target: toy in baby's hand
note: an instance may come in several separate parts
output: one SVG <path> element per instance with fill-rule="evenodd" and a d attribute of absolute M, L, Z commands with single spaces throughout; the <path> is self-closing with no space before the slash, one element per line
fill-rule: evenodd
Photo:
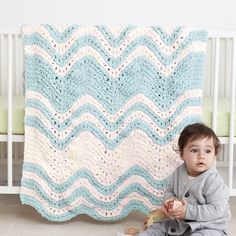
<path fill-rule="evenodd" d="M 166 218 L 166 216 L 163 210 L 162 209 L 158 209 L 156 210 L 155 210 L 148 214 L 146 218 L 145 217 L 144 225 L 145 229 L 146 229 L 152 225 L 154 223 L 158 221 Z"/>
<path fill-rule="evenodd" d="M 178 208 L 184 204 L 180 201 L 175 199 L 173 200 L 168 202 L 167 207 L 167 211 L 171 210 L 172 208 L 174 210 Z"/>
<path fill-rule="evenodd" d="M 147 216 L 144 223 L 145 229 L 147 229 L 151 225 L 156 222 L 163 219 L 166 219 L 167 217 L 162 209 L 158 209 L 154 211 L 153 211 L 147 215 Z M 167 211 L 171 209 L 176 209 L 181 206 L 182 206 L 182 202 L 178 200 L 173 200 L 169 202 L 168 201 L 167 207 Z"/>
<path fill-rule="evenodd" d="M 152 225 L 154 223 L 160 220 L 166 219 L 167 217 L 162 209 L 158 209 L 154 211 L 153 211 L 146 216 L 144 223 L 144 228 L 146 229 Z M 176 209 L 181 206 L 183 205 L 181 201 L 174 199 L 176 200 L 169 201 L 167 205 L 167 211 L 171 209 Z M 128 235 L 135 235 L 139 233 L 139 229 L 135 227 L 130 227 L 125 230 L 125 234 Z"/>

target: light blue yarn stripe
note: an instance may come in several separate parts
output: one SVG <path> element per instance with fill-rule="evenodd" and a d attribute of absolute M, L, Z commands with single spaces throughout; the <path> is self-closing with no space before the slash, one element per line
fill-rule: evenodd
<path fill-rule="evenodd" d="M 47 173 L 42 166 L 38 165 L 34 163 L 25 162 L 23 165 L 23 172 L 31 172 L 36 174 L 47 183 L 50 188 L 53 191 L 57 193 L 62 193 L 73 186 L 78 179 L 83 179 L 83 178 L 87 179 L 92 186 L 100 193 L 108 196 L 115 191 L 128 179 L 133 176 L 139 176 L 145 179 L 146 182 L 154 188 L 160 190 L 164 190 L 167 183 L 167 179 L 156 181 L 146 170 L 139 166 L 137 164 L 128 169 L 113 183 L 109 185 L 104 185 L 97 181 L 93 174 L 90 170 L 86 169 L 81 169 L 71 176 L 61 184 L 56 183 Z"/>
<path fill-rule="evenodd" d="M 125 26 L 123 30 L 119 36 L 118 37 L 114 37 L 114 36 L 110 31 L 108 27 L 104 25 L 97 25 L 99 26 L 95 26 L 100 32 L 107 41 L 108 41 L 109 45 L 116 47 L 118 44 L 119 46 L 128 35 L 131 30 L 139 28 L 138 26 L 133 25 L 129 25 Z M 41 26 L 45 28 L 54 39 L 55 40 L 60 43 L 65 43 L 68 39 L 73 33 L 74 32 L 78 30 L 83 26 L 81 25 L 73 25 L 69 27 L 62 33 L 57 32 L 56 28 L 54 26 L 47 24 L 42 24 Z M 165 31 L 162 27 L 154 26 L 149 27 L 152 28 L 161 38 L 165 44 L 172 44 L 175 39 L 179 37 L 180 33 L 183 31 L 184 27 L 180 26 L 181 27 L 176 27 L 171 35 L 167 35 Z M 195 30 L 191 32 L 196 32 L 196 34 L 200 34 L 205 33 L 205 31 L 201 31 Z"/>
<path fill-rule="evenodd" d="M 178 116 L 185 111 L 187 107 L 192 106 L 196 106 L 196 108 L 200 106 L 201 102 L 201 98 L 199 96 L 198 98 L 186 99 L 178 106 L 173 114 L 163 119 L 156 114 L 146 105 L 142 103 L 136 103 L 130 107 L 114 122 L 110 122 L 103 114 L 103 112 L 99 111 L 96 107 L 91 104 L 85 104 L 81 106 L 72 113 L 70 117 L 63 122 L 60 122 L 55 114 L 50 111 L 40 100 L 32 99 L 26 99 L 25 104 L 25 108 L 33 108 L 41 112 L 47 119 L 56 130 L 62 131 L 69 127 L 73 122 L 75 120 L 82 116 L 84 113 L 88 113 L 94 115 L 105 128 L 110 131 L 114 131 L 118 129 L 124 122 L 127 117 L 132 115 L 135 111 L 141 111 L 145 114 L 151 119 L 154 124 L 163 129 L 167 128 L 174 120 Z"/>
<path fill-rule="evenodd" d="M 198 64 L 204 66 L 204 52 L 190 52 L 179 62 L 177 66 L 173 71 L 170 76 L 166 76 L 160 71 L 156 65 L 152 63 L 149 58 L 142 54 L 141 54 L 133 60 L 124 68 L 122 72 L 118 78 L 125 79 L 125 77 L 130 76 L 140 71 L 144 72 L 148 72 L 151 74 L 157 74 L 166 80 L 172 78 L 175 73 L 185 76 L 179 71 L 184 69 L 186 73 L 189 73 L 188 68 L 191 68 L 195 71 L 202 71 L 200 67 L 192 68 L 192 64 Z M 69 77 L 74 77 L 73 74 L 78 73 L 75 75 L 82 75 L 88 73 L 97 77 L 105 75 L 107 77 L 113 79 L 102 66 L 98 62 L 95 57 L 88 54 L 76 61 L 73 65 L 70 70 L 63 78 L 69 74 Z M 34 55 L 26 55 L 25 58 L 26 69 L 35 73 L 32 69 L 37 69 L 42 75 L 47 76 L 46 72 L 51 72 L 50 74 L 58 77 L 54 70 L 48 62 L 43 59 L 40 55 L 36 54 Z M 71 61 L 66 61 L 62 63 L 59 58 L 56 57 L 53 61 L 58 65 L 55 66 L 63 66 Z M 171 64 L 176 60 L 171 60 L 167 59 L 165 64 Z M 116 68 L 122 64 L 122 60 L 121 62 L 115 62 L 118 64 L 113 67 Z M 89 70 L 91 66 L 93 70 Z M 163 62 L 162 65 L 166 66 Z M 106 63 L 108 64 L 112 62 Z"/>
<path fill-rule="evenodd" d="M 71 36 L 74 32 L 79 30 L 84 26 L 75 24 L 68 27 L 62 33 L 57 31 L 57 30 L 53 25 L 47 24 L 41 24 L 41 26 L 45 28 L 48 33 L 49 33 L 51 37 L 53 37 L 56 42 L 61 43 L 65 43 Z M 111 41 L 111 42 L 116 41 L 123 41 L 125 37 L 127 37 L 128 32 L 129 32 L 134 28 L 137 26 L 129 25 L 125 26 L 118 38 L 114 37 L 113 34 L 108 33 L 105 29 L 108 29 L 107 26 L 103 25 L 104 26 L 95 26 L 97 25 L 93 26 L 98 29 L 102 35 L 106 38 L 108 42 Z M 28 35 L 25 37 L 29 37 Z"/>
<path fill-rule="evenodd" d="M 28 78 L 26 85 L 26 89 L 42 93 L 53 105 L 57 109 L 61 112 L 65 112 L 74 102 L 76 98 L 78 99 L 81 95 L 89 94 L 98 100 L 110 113 L 114 114 L 124 103 L 137 94 L 142 93 L 154 102 L 159 109 L 164 111 L 174 104 L 176 100 L 182 94 L 190 89 L 199 89 L 202 84 L 202 73 L 197 73 L 197 71 L 189 71 L 184 74 L 184 67 L 177 68 L 176 73 L 177 71 L 178 80 L 163 78 L 159 86 L 156 78 L 159 74 L 152 74 L 152 72 L 141 72 L 137 71 L 136 73 L 130 75 L 128 70 L 123 74 L 125 79 L 111 79 L 107 77 L 97 75 L 96 78 L 86 72 L 86 68 L 84 71 L 79 71 L 79 65 L 76 65 L 78 69 L 74 68 L 74 74 L 70 74 L 70 77 L 60 78 L 51 71 L 49 66 L 45 73 L 45 77 L 41 75 L 37 69 L 26 69 L 25 73 Z M 188 79 L 193 77 L 193 74 L 197 74 L 194 79 Z M 162 90 L 163 97 L 158 96 Z M 75 70 L 78 73 L 77 78 Z M 119 99 L 113 99 L 119 96 Z M 90 72 L 93 68 L 91 65 Z M 176 89 L 171 89 L 176 86 Z M 172 93 L 167 92 L 172 90 Z M 121 94 L 120 91 L 124 91 Z"/>
<path fill-rule="evenodd" d="M 126 26 L 118 37 L 114 37 L 114 36 L 110 31 L 108 27 L 104 26 L 96 26 L 96 27 L 107 41 L 112 47 L 117 47 L 122 44 L 122 43 L 128 35 L 132 30 L 138 28 L 138 27 L 133 25 L 130 25 Z M 59 43 L 65 43 L 71 36 L 74 32 L 80 30 L 81 26 L 79 25 L 73 25 L 69 27 L 62 33 L 57 32 L 57 30 L 52 25 L 48 25 L 47 24 L 43 25 L 40 25 L 45 28 L 54 40 Z M 180 35 L 183 31 L 185 27 L 179 27 L 175 28 L 171 35 L 167 35 L 164 29 L 160 27 L 152 26 L 151 29 L 159 35 L 162 40 L 164 44 L 169 45 L 173 44 L 173 43 Z M 207 38 L 207 32 L 204 30 L 194 30 L 189 33 L 191 41 L 201 40 L 206 42 Z M 24 39 L 31 37 L 37 33 L 34 33 L 30 35 L 25 35 Z"/>
<path fill-rule="evenodd" d="M 180 121 L 174 128 L 174 129 L 167 133 L 164 137 L 160 137 L 151 127 L 143 121 L 139 119 L 135 120 L 134 122 L 130 122 L 125 128 L 116 138 L 112 140 L 107 138 L 101 130 L 97 128 L 95 124 L 91 122 L 83 122 L 72 130 L 65 139 L 61 140 L 56 137 L 49 128 L 44 125 L 41 120 L 36 117 L 32 116 L 27 116 L 25 119 L 25 126 L 32 127 L 38 129 L 46 138 L 50 140 L 51 144 L 55 147 L 60 150 L 64 150 L 80 133 L 85 132 L 91 132 L 97 139 L 101 141 L 106 148 L 110 150 L 113 150 L 118 147 L 121 142 L 127 137 L 129 136 L 132 131 L 136 130 L 140 130 L 144 131 L 155 144 L 163 145 L 167 144 L 175 138 L 187 124 L 197 122 L 201 119 L 198 115 L 197 117 L 193 116 L 187 117 Z"/>
<path fill-rule="evenodd" d="M 50 194 L 45 192 L 41 185 L 32 179 L 29 179 L 23 178 L 21 182 L 21 186 L 26 188 L 30 190 L 33 190 L 39 194 L 40 198 L 44 199 L 47 203 L 49 205 L 52 207 L 60 209 L 65 207 L 71 204 L 77 199 L 81 197 L 83 197 L 91 204 L 95 205 L 100 208 L 111 211 L 116 209 L 121 204 L 122 200 L 126 198 L 129 194 L 136 192 L 137 193 L 145 198 L 148 196 L 148 200 L 154 205 L 159 205 L 157 204 L 161 202 L 159 198 L 159 202 L 157 196 L 153 195 L 151 192 L 147 191 L 144 187 L 137 183 L 126 186 L 126 188 L 120 192 L 118 196 L 113 200 L 108 202 L 99 200 L 99 199 L 92 195 L 92 193 L 85 187 L 77 187 L 75 191 L 74 191 L 67 197 L 57 201 L 50 196 Z M 62 195 L 63 197 L 63 192 Z"/>
<path fill-rule="evenodd" d="M 124 40 L 128 37 L 128 34 L 134 29 L 138 27 L 133 25 L 128 25 L 124 27 L 124 28 L 118 37 L 116 37 L 113 35 L 108 27 L 104 25 L 100 25 L 102 26 L 96 26 L 96 27 L 107 41 L 112 47 L 117 47 L 121 44 L 122 44 Z"/>
<path fill-rule="evenodd" d="M 148 48 L 157 58 L 162 64 L 167 66 L 174 62 L 176 59 L 182 52 L 185 49 L 191 44 L 192 44 L 192 40 L 201 42 L 201 41 L 205 42 L 206 38 L 199 37 L 199 34 L 195 35 L 191 32 L 181 43 L 175 51 L 170 55 L 164 54 L 162 50 L 160 50 L 159 46 L 147 35 L 141 36 L 137 38 L 133 41 L 129 43 L 129 44 L 121 54 L 119 57 L 113 58 L 103 47 L 99 40 L 91 35 L 86 35 L 81 38 L 78 38 L 70 47 L 65 54 L 61 54 L 56 51 L 54 45 L 46 40 L 40 34 L 36 33 L 24 38 L 24 45 L 38 45 L 50 55 L 58 65 L 63 66 L 67 63 L 70 58 L 74 55 L 82 48 L 86 46 L 91 46 L 92 48 L 96 48 L 96 50 L 102 57 L 106 62 L 109 65 L 113 68 L 115 68 L 120 64 L 125 61 L 130 54 L 139 46 L 144 46 Z"/>
<path fill-rule="evenodd" d="M 172 33 L 170 34 L 172 35 L 167 35 L 164 30 L 160 27 L 152 26 L 154 27 L 151 27 L 161 38 L 164 44 L 168 45 L 172 45 L 179 37 L 180 39 L 181 34 L 184 30 L 184 27 L 176 27 Z M 207 42 L 207 31 L 203 30 L 192 30 L 188 35 L 186 38 L 188 38 L 188 40 L 193 41 L 191 42 L 198 41 Z"/>
<path fill-rule="evenodd" d="M 71 37 L 74 32 L 82 27 L 83 26 L 77 25 L 71 25 L 66 28 L 63 32 L 58 32 L 54 26 L 49 24 L 43 24 L 39 25 L 42 26 L 56 42 L 60 43 L 64 43 Z M 25 35 L 24 39 L 25 38 L 29 37 L 29 35 Z"/>
<path fill-rule="evenodd" d="M 135 210 L 138 210 L 145 214 L 148 214 L 151 210 L 150 208 L 146 206 L 143 202 L 134 200 L 129 202 L 122 210 L 121 213 L 117 216 L 112 216 L 112 212 L 109 214 L 105 216 L 100 215 L 95 209 L 96 208 L 94 205 L 94 209 L 84 205 L 80 205 L 65 213 L 60 215 L 50 214 L 46 209 L 38 200 L 31 196 L 29 196 L 25 194 L 21 194 L 20 196 L 22 204 L 25 204 L 30 205 L 36 209 L 42 216 L 51 221 L 53 221 L 60 222 L 69 220 L 79 214 L 85 214 L 93 218 L 93 219 L 111 222 L 117 221 L 125 217 L 131 212 Z"/>
<path fill-rule="evenodd" d="M 166 76 L 159 71 L 159 70 L 147 57 L 141 56 L 132 61 L 129 65 L 125 67 L 123 71 L 118 78 L 122 79 L 122 80 L 129 76 L 129 77 L 136 73 L 138 71 L 142 71 L 148 74 L 158 75 L 158 77 L 154 79 L 158 80 L 160 75 L 164 80 L 173 80 L 173 74 L 178 74 L 182 77 L 185 75 L 180 72 L 186 71 L 184 72 L 189 73 L 188 68 L 190 69 L 192 66 L 190 62 L 194 64 L 199 64 L 203 67 L 205 62 L 203 53 L 197 53 L 191 52 L 179 63 L 170 76 Z M 90 66 L 94 66 L 90 72 L 93 76 L 94 70 L 99 73 L 95 77 L 99 77 L 104 75 L 109 78 L 112 79 L 112 78 L 101 66 L 94 57 L 89 56 L 85 56 L 76 62 L 72 67 L 70 71 L 63 78 L 69 77 L 75 77 L 75 75 L 85 75 L 90 67 Z M 26 65 L 28 65 L 27 71 L 36 73 L 33 69 L 38 70 L 41 76 L 44 75 L 45 77 L 49 71 L 53 75 L 59 77 L 54 71 L 47 61 L 43 60 L 45 59 L 38 55 L 27 55 L 26 57 L 25 55 Z M 201 68 L 197 67 L 191 72 L 198 71 L 202 72 Z M 81 70 L 76 71 L 77 67 Z M 47 71 L 41 71 L 42 69 Z M 101 71 L 96 71 L 99 69 Z M 34 67 L 37 65 L 37 67 L 35 68 Z"/>

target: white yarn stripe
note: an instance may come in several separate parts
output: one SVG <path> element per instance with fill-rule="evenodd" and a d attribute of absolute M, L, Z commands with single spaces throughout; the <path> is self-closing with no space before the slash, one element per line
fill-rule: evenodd
<path fill-rule="evenodd" d="M 116 130 L 110 131 L 101 123 L 97 117 L 90 113 L 84 113 L 80 116 L 73 120 L 72 124 L 65 129 L 60 132 L 55 126 L 51 124 L 47 117 L 39 110 L 32 108 L 27 108 L 25 114 L 27 117 L 34 116 L 38 118 L 44 125 L 44 126 L 48 128 L 54 137 L 62 141 L 63 140 L 70 136 L 73 129 L 79 126 L 84 122 L 90 122 L 96 126 L 102 133 L 107 139 L 112 140 L 116 139 L 128 126 L 130 123 L 134 122 L 138 119 L 141 120 L 151 128 L 159 137 L 163 138 L 177 126 L 183 119 L 188 117 L 200 115 L 201 111 L 201 107 L 197 106 L 190 107 L 186 107 L 179 115 L 174 118 L 173 122 L 171 122 L 172 126 L 167 129 L 159 126 L 147 115 L 141 111 L 136 111 L 131 114 L 129 114 Z"/>
<path fill-rule="evenodd" d="M 97 191 L 97 189 L 86 179 L 80 179 L 73 183 L 73 184 L 70 188 L 63 192 L 58 193 L 53 191 L 49 186 L 47 182 L 46 182 L 42 179 L 35 173 L 25 171 L 24 176 L 25 179 L 31 179 L 38 183 L 41 187 L 46 193 L 49 196 L 55 201 L 63 200 L 62 199 L 62 195 L 64 200 L 65 199 L 69 198 L 74 191 L 80 187 L 84 187 L 85 188 L 89 191 L 91 196 L 92 196 L 100 201 L 107 202 L 111 202 L 117 199 L 122 191 L 126 190 L 129 185 L 134 184 L 139 184 L 145 189 L 157 197 L 162 197 L 164 193 L 164 191 L 162 191 L 155 189 L 143 178 L 139 176 L 132 176 L 129 178 L 116 189 L 115 189 L 113 193 L 108 196 Z"/>
<path fill-rule="evenodd" d="M 162 30 L 166 32 L 165 33 L 169 36 L 167 37 L 171 36 L 171 35 L 174 31 L 176 28 L 174 27 L 170 28 L 172 27 L 163 27 Z M 192 29 L 188 28 L 187 27 L 187 31 Z M 182 38 L 181 36 L 180 41 Z"/>
<path fill-rule="evenodd" d="M 68 73 L 77 61 L 86 56 L 90 56 L 96 59 L 99 64 L 111 77 L 116 78 L 120 76 L 123 73 L 124 69 L 136 59 L 142 56 L 144 56 L 154 64 L 159 70 L 163 75 L 168 76 L 174 71 L 180 62 L 188 55 L 192 52 L 205 52 L 205 43 L 199 42 L 191 44 L 188 48 L 184 49 L 181 53 L 170 65 L 166 66 L 161 62 L 159 60 L 151 50 L 145 46 L 138 46 L 135 50 L 131 52 L 125 60 L 117 67 L 113 68 L 104 60 L 103 56 L 101 56 L 97 50 L 89 46 L 84 47 L 79 49 L 68 61 L 65 66 L 59 66 L 47 51 L 40 47 L 36 45 L 26 45 L 24 49 L 26 54 L 31 55 L 37 55 L 45 59 L 48 64 L 50 64 L 56 74 L 63 77 Z"/>
<path fill-rule="evenodd" d="M 77 100 L 75 102 L 65 113 L 61 113 L 56 110 L 52 105 L 50 101 L 39 92 L 31 91 L 26 91 L 26 99 L 34 99 L 38 100 L 46 106 L 49 110 L 60 122 L 64 122 L 67 119 L 78 109 L 82 106 L 91 104 L 96 107 L 98 111 L 102 114 L 111 122 L 115 122 L 131 107 L 138 103 L 141 103 L 147 106 L 150 110 L 152 112 L 163 119 L 167 119 L 175 113 L 177 108 L 176 104 L 181 104 L 188 98 L 192 99 L 201 98 L 202 94 L 202 90 L 198 89 L 190 90 L 185 92 L 185 93 L 178 97 L 174 104 L 166 111 L 162 111 L 158 109 L 158 107 L 154 104 L 152 100 L 151 100 L 143 94 L 138 94 L 129 99 L 122 107 L 121 109 L 114 114 L 110 114 L 101 103 L 90 95 L 86 95 L 82 96 Z"/>
<path fill-rule="evenodd" d="M 114 37 L 118 38 L 123 31 L 126 27 L 124 26 L 117 27 L 113 26 L 107 26 L 108 30 L 112 33 Z M 98 39 L 99 41 L 99 38 Z"/>
<path fill-rule="evenodd" d="M 54 26 L 54 27 L 56 30 L 57 31 L 61 34 L 63 34 L 63 32 L 69 27 L 65 25 L 64 26 L 62 25 L 60 26 Z M 47 32 L 49 31 L 44 31 Z"/>
<path fill-rule="evenodd" d="M 126 170 L 132 167 L 136 163 L 143 168 L 156 180 L 165 179 L 181 162 L 181 161 L 177 154 L 173 151 L 173 147 L 176 146 L 177 138 L 167 145 L 160 146 L 153 143 L 146 133 L 140 130 L 136 130 L 126 137 L 116 149 L 112 150 L 107 150 L 104 146 L 101 141 L 97 139 L 94 135 L 89 132 L 84 132 L 74 139 L 65 150 L 59 150 L 54 148 L 48 139 L 35 128 L 26 127 L 26 133 L 34 134 L 30 136 L 25 135 L 25 160 L 31 163 L 40 164 L 54 181 L 59 184 L 63 183 L 67 179 L 71 176 L 74 175 L 77 170 L 83 168 L 88 169 L 93 173 L 96 180 L 106 186 L 108 186 L 116 181 L 118 177 L 122 175 Z M 171 162 L 170 166 L 167 165 Z"/>
<path fill-rule="evenodd" d="M 92 210 L 97 211 L 98 214 L 102 216 L 107 218 L 109 216 L 106 214 L 110 213 L 108 214 L 113 217 L 120 216 L 121 212 L 130 201 L 138 200 L 142 202 L 143 204 L 151 209 L 153 209 L 157 207 L 154 205 L 146 198 L 137 193 L 132 193 L 127 196 L 120 202 L 119 207 L 116 208 L 110 212 L 102 209 L 97 206 L 95 206 L 87 201 L 85 197 L 80 197 L 78 198 L 67 206 L 61 209 L 55 208 L 47 203 L 45 199 L 41 198 L 38 193 L 33 190 L 25 188 L 26 187 L 21 187 L 21 194 L 23 194 L 34 197 L 39 203 L 41 205 L 46 209 L 49 214 L 54 216 L 55 217 L 60 217 L 61 214 L 64 214 L 70 211 L 73 212 L 73 209 L 81 205 L 84 205 Z"/>
<path fill-rule="evenodd" d="M 170 45 L 166 45 L 162 40 L 159 34 L 158 34 L 151 28 L 141 27 L 137 27 L 130 31 L 123 41 L 119 47 L 113 48 L 99 30 L 95 27 L 89 27 L 87 26 L 81 27 L 77 30 L 75 30 L 65 43 L 58 43 L 43 26 L 27 26 L 23 28 L 23 33 L 28 36 L 36 32 L 38 33 L 53 46 L 57 53 L 61 54 L 65 54 L 75 42 L 77 40 L 81 37 L 86 35 L 90 35 L 96 38 L 104 49 L 113 57 L 117 57 L 124 52 L 131 42 L 135 41 L 138 37 L 147 36 L 152 39 L 160 49 L 162 53 L 169 56 L 174 53 L 189 34 L 191 32 L 191 28 L 184 28 L 176 40 Z"/>

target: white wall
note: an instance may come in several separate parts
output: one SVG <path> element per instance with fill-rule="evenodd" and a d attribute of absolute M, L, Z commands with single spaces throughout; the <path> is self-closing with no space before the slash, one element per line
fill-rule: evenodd
<path fill-rule="evenodd" d="M 101 24 L 114 25 L 134 24 L 139 25 L 155 25 L 170 26 L 183 25 L 201 28 L 206 28 L 210 30 L 236 30 L 236 0 L 145 0 L 59 0 L 0 0 L 0 28 L 9 28 L 7 27 L 19 28 L 24 24 L 50 23 L 60 25 L 71 24 L 73 23 L 87 25 Z"/>

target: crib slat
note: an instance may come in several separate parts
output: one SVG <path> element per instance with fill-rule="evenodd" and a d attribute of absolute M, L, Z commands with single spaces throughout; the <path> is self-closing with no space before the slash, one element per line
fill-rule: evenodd
<path fill-rule="evenodd" d="M 213 103 L 212 120 L 212 128 L 216 133 L 217 123 L 217 112 L 218 94 L 218 87 L 219 69 L 219 54 L 220 44 L 220 40 L 217 36 L 217 38 L 215 38 L 214 50 L 215 54 L 214 61 L 214 71 L 213 88 Z"/>
<path fill-rule="evenodd" d="M 8 46 L 8 132 L 7 130 L 8 138 L 7 148 L 8 152 L 8 187 L 12 187 L 12 36 L 10 33 L 8 36 L 7 34 Z"/>
<path fill-rule="evenodd" d="M 1 72 L 0 77 L 1 83 L 0 81 L 1 89 L 1 95 L 3 95 L 4 91 L 4 87 L 3 80 L 4 82 L 3 75 L 3 50 L 4 46 L 3 48 L 4 39 L 4 35 L 2 33 L 0 36 L 0 70 Z"/>
<path fill-rule="evenodd" d="M 18 61 L 19 61 L 18 58 L 18 35 L 16 35 L 18 34 L 14 35 L 14 69 L 15 67 L 14 72 L 15 72 L 14 77 L 14 85 L 15 85 L 13 90 L 14 90 L 15 93 L 13 94 L 19 94 L 19 89 L 20 85 L 19 83 L 21 82 L 18 77 L 19 64 Z"/>
<path fill-rule="evenodd" d="M 236 38 L 233 38 L 232 53 L 232 64 L 231 69 L 232 67 L 231 74 L 231 81 L 230 86 L 231 84 L 230 99 L 230 124 L 229 143 L 229 159 L 228 178 L 228 185 L 231 190 L 233 187 L 233 163 L 234 145 L 234 131 L 235 107 L 235 95 L 236 97 L 235 88 L 235 72 L 236 54 L 236 49 L 235 51 L 236 43 Z"/>
<path fill-rule="evenodd" d="M 225 52 L 226 56 L 225 57 L 225 65 L 224 63 L 225 69 L 225 77 L 226 81 L 230 81 L 231 76 L 231 72 L 230 69 L 232 65 L 232 63 L 230 58 L 231 52 L 232 54 L 231 49 L 231 41 L 233 41 L 229 38 L 226 39 L 226 43 L 225 47 L 226 45 Z M 230 92 L 228 91 L 230 91 L 230 87 L 229 83 L 225 82 L 224 85 L 224 97 L 229 97 Z"/>

